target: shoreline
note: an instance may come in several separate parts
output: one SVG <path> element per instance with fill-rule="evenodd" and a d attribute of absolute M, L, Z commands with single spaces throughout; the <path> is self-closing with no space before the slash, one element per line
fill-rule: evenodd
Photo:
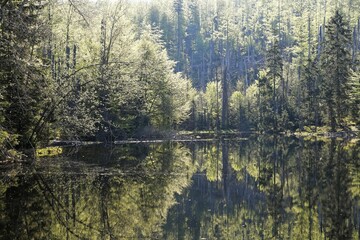
<path fill-rule="evenodd" d="M 325 138 L 329 139 L 333 138 L 350 139 L 355 139 L 360 138 L 359 132 L 348 132 L 344 131 L 334 132 L 324 132 L 320 131 L 316 132 L 301 131 L 289 132 L 284 132 L 270 133 L 268 132 L 262 133 L 255 131 L 237 132 L 239 131 L 221 131 L 217 132 L 213 131 L 180 131 L 168 136 L 158 137 L 146 137 L 138 139 L 136 138 L 121 139 L 109 142 L 101 141 L 82 141 L 78 140 L 74 141 L 68 140 L 54 140 L 50 141 L 49 147 L 54 146 L 80 146 L 98 144 L 115 144 L 113 145 L 122 144 L 152 143 L 159 143 L 168 141 L 177 142 L 199 142 L 203 141 L 228 140 L 234 139 L 235 140 L 245 140 L 252 137 L 265 136 L 283 136 L 287 137 L 308 138 Z"/>

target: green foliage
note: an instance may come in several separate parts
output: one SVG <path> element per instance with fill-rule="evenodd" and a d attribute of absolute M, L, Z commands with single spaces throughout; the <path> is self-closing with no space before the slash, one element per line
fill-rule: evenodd
<path fill-rule="evenodd" d="M 59 155 L 63 153 L 63 148 L 59 147 L 47 147 L 45 148 L 41 148 L 36 150 L 36 157 L 49 157 Z"/>
<path fill-rule="evenodd" d="M 330 99 L 331 90 L 325 90 L 332 88 L 329 79 L 337 79 L 329 76 L 335 71 L 330 60 L 322 60 L 329 58 L 330 53 L 332 22 L 325 26 L 329 17 L 345 11 L 353 26 L 357 21 L 358 14 L 349 10 L 354 3 L 331 4 L 324 2 L 309 1 L 305 2 L 248 1 L 241 4 L 237 1 L 216 1 L 212 3 L 185 1 L 176 2 L 179 11 L 170 12 L 165 9 L 168 1 L 155 1 L 151 6 L 160 11 L 156 14 L 166 16 L 169 25 L 157 25 L 163 32 L 162 38 L 171 57 L 178 62 L 178 70 L 191 77 L 194 84 L 200 91 L 205 91 L 208 80 L 215 79 L 223 83 L 229 82 L 229 97 L 235 90 L 236 81 L 242 79 L 244 88 L 243 93 L 258 79 L 260 91 L 257 108 L 261 109 L 257 118 L 249 111 L 250 115 L 244 113 L 243 118 L 234 120 L 234 116 L 230 114 L 230 121 L 233 128 L 242 125 L 248 129 L 255 126 L 264 131 L 282 131 L 288 129 L 303 128 L 304 125 L 314 125 L 318 127 L 329 122 L 330 109 L 325 99 Z M 355 60 L 359 51 L 356 38 L 352 46 L 353 61 L 349 62 L 348 54 L 351 45 L 349 40 L 338 48 L 338 52 L 344 51 L 346 56 L 342 62 L 343 66 L 352 67 L 357 65 Z M 349 115 L 339 107 L 341 102 L 348 102 L 349 94 L 344 90 L 338 90 L 338 97 L 333 97 L 336 102 L 339 114 L 332 114 L 340 125 L 346 125 L 343 119 Z M 217 126 L 212 122 L 206 123 L 206 114 L 203 106 L 195 110 L 199 122 L 193 126 L 210 129 Z M 184 28 L 188 34 L 183 42 L 178 41 Z M 219 69 L 227 69 L 228 75 L 219 77 Z M 358 27 L 354 26 L 353 35 L 358 38 Z M 257 77 L 261 71 L 266 72 L 266 77 L 261 78 Z M 344 72 L 342 81 L 348 81 L 349 75 Z M 221 99 L 222 103 L 227 103 L 227 95 Z M 188 18 L 182 19 L 183 14 L 187 14 Z M 221 124 L 229 119 L 220 119 Z M 227 104 L 221 109 L 226 112 Z M 329 97 L 325 97 L 325 91 L 328 92 Z M 229 112 L 236 112 L 230 107 Z M 183 53 L 179 53 L 183 47 L 184 43 Z M 169 33 L 174 28 L 175 32 Z"/>
<path fill-rule="evenodd" d="M 272 130 L 276 132 L 276 131 L 280 130 L 280 117 L 284 111 L 285 99 L 284 93 L 285 89 L 283 75 L 283 66 L 280 45 L 278 40 L 275 40 L 270 47 L 268 51 L 267 64 L 268 70 L 266 76 L 269 82 L 264 84 L 268 88 L 270 85 L 271 93 L 271 97 L 267 96 L 266 100 L 270 100 L 270 106 L 273 111 L 269 114 L 271 119 L 270 121 L 266 121 L 266 124 L 272 124 Z"/>
<path fill-rule="evenodd" d="M 4 130 L 0 129 L 0 162 L 2 161 L 17 160 L 21 158 L 21 154 L 14 149 L 15 146 L 19 143 L 18 140 L 18 136 L 14 135 L 15 134 L 10 134 Z"/>
<path fill-rule="evenodd" d="M 113 140 L 119 138 L 125 138 L 142 128 L 149 126 L 159 129 L 169 129 L 175 127 L 188 118 L 192 99 L 195 94 L 190 81 L 173 72 L 174 62 L 170 61 L 164 48 L 159 34 L 150 29 L 139 31 L 136 37 L 134 24 L 130 22 L 130 13 L 127 8 L 127 4 L 122 2 L 103 2 L 97 6 L 93 3 L 51 1 L 45 5 L 35 0 L 29 5 L 7 1 L 3 5 L 1 24 L 0 115 L 0 120 L 6 131 L 17 136 L 21 147 L 34 146 L 40 142 L 45 142 L 52 138 L 72 139 L 85 138 L 97 138 L 101 140 Z M 34 31 L 34 26 L 41 26 Z"/>
<path fill-rule="evenodd" d="M 37 0 L 28 2 L 6 1 L 1 4 L 0 33 L 0 123 L 3 131 L 18 138 L 18 147 L 26 148 L 47 143 L 50 138 L 75 139 L 89 139 L 105 141 L 143 136 L 142 131 L 154 133 L 158 130 L 167 131 L 171 129 L 200 130 L 218 130 L 229 127 L 243 131 L 254 130 L 277 132 L 310 126 L 321 127 L 327 124 L 333 130 L 353 130 L 359 125 L 358 80 L 359 29 L 358 13 L 349 9 L 356 5 L 352 1 L 335 5 L 311 0 L 306 2 L 248 1 L 244 2 L 225 0 L 210 2 L 187 0 L 158 0 L 150 2 L 148 8 L 138 3 L 115 1 L 90 2 L 82 1 L 50 1 L 46 3 Z"/>
<path fill-rule="evenodd" d="M 348 24 L 341 13 L 337 10 L 327 26 L 327 30 L 324 45 L 324 50 L 321 61 L 322 65 L 322 79 L 323 77 L 322 86 L 322 96 L 326 104 L 326 112 L 328 116 L 328 121 L 332 131 L 335 131 L 337 126 L 342 126 L 344 119 L 349 113 L 349 87 L 351 60 L 350 51 L 348 47 L 351 40 L 351 33 Z"/>
<path fill-rule="evenodd" d="M 259 100 L 260 94 L 257 82 L 256 81 L 246 89 L 245 100 L 245 113 L 249 122 L 250 122 L 252 127 L 257 127 L 257 123 L 259 123 L 259 119 L 261 111 L 262 110 L 258 108 L 259 106 L 258 102 Z"/>
<path fill-rule="evenodd" d="M 241 129 L 241 125 L 240 124 L 243 120 L 244 109 L 243 109 L 245 105 L 244 102 L 244 98 L 243 94 L 239 91 L 234 91 L 231 96 L 229 105 L 230 107 L 230 116 L 231 126 L 233 126 L 235 128 Z"/>
<path fill-rule="evenodd" d="M 143 106 L 141 106 L 144 116 L 148 117 L 153 126 L 160 129 L 162 128 L 169 129 L 175 125 L 179 124 L 187 118 L 190 110 L 190 104 L 191 100 L 189 96 L 192 90 L 191 82 L 181 77 L 181 75 L 173 73 L 173 62 L 168 59 L 166 51 L 162 47 L 158 36 L 153 33 L 148 28 L 141 36 L 141 40 L 139 40 L 137 51 L 139 52 L 137 72 L 139 80 L 138 81 L 141 87 L 139 94 L 141 94 L 140 98 Z"/>
<path fill-rule="evenodd" d="M 46 102 L 47 81 L 44 75 L 44 71 L 43 62 L 37 53 L 40 51 L 39 44 L 45 36 L 46 26 L 36 27 L 40 25 L 39 16 L 43 7 L 41 1 L 33 1 L 29 3 L 24 2 L 6 1 L 1 5 L 0 38 L 0 78 L 1 100 L 1 115 L 2 124 L 9 133 L 19 135 L 19 144 L 24 147 L 28 147 L 36 142 L 37 135 L 41 134 L 35 127 L 41 115 L 41 110 Z"/>
<path fill-rule="evenodd" d="M 219 82 L 215 81 L 212 81 L 207 84 L 206 89 L 204 96 L 205 102 L 206 100 L 205 110 L 207 114 L 207 120 L 209 123 L 210 129 L 219 129 L 220 125 L 220 121 L 221 105 L 220 106 L 221 100 L 221 96 L 222 96 L 221 92 L 222 90 Z"/>
<path fill-rule="evenodd" d="M 360 73 L 358 72 L 354 72 L 356 73 L 353 73 L 351 78 L 349 82 L 351 88 L 350 95 L 350 106 L 351 116 L 357 124 L 358 126 L 360 123 L 359 121 L 360 117 Z"/>

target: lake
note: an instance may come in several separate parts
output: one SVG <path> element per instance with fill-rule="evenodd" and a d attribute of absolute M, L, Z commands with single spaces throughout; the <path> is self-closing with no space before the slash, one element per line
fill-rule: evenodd
<path fill-rule="evenodd" d="M 359 239 L 360 223 L 360 142 L 331 139 L 309 140 L 275 136 L 258 136 L 247 139 L 235 139 L 216 141 L 135 143 L 109 146 L 95 145 L 59 148 L 57 154 L 44 154 L 32 163 L 1 166 L 0 199 L 0 239 L 314 239 Z"/>

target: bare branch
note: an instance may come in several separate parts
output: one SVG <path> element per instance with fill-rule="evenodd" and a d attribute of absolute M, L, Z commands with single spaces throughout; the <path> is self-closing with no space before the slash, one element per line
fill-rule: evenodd
<path fill-rule="evenodd" d="M 69 1 L 71 5 L 72 6 L 73 6 L 75 10 L 83 19 L 86 23 L 87 26 L 90 27 L 90 25 L 85 16 L 79 9 L 76 5 L 77 4 L 74 4 L 73 0 L 69 0 Z"/>

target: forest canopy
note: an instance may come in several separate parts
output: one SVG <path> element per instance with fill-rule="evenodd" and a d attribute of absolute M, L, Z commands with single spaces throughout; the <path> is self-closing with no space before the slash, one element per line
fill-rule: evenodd
<path fill-rule="evenodd" d="M 47 143 L 51 139 L 73 139 L 108 141 L 132 138 L 162 137 L 172 130 L 228 130 L 269 132 L 298 131 L 323 129 L 327 131 L 356 131 L 360 123 L 359 113 L 360 75 L 359 68 L 360 36 L 360 1 L 302 1 L 280 0 L 276 1 L 236 0 L 158 0 L 148 1 L 26 0 L 22 1 L 2 0 L 0 4 L 0 148 L 2 158 L 14 155 L 13 148 L 27 148 Z"/>

